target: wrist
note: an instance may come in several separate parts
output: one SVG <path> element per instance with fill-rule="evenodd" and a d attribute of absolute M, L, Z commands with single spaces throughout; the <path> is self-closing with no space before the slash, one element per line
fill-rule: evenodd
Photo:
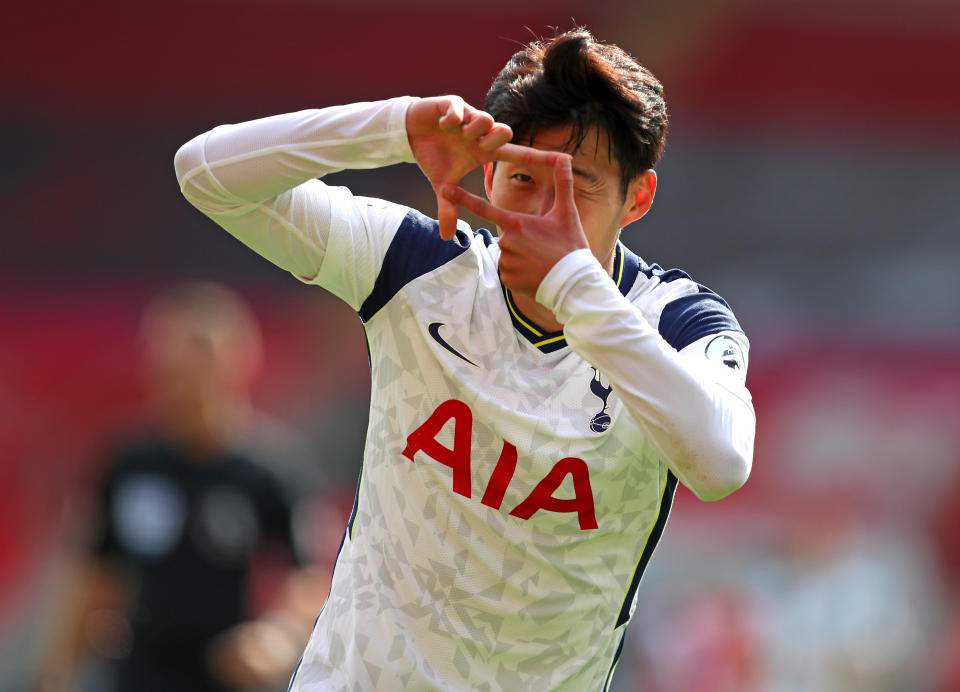
<path fill-rule="evenodd" d="M 582 248 L 568 253 L 555 263 L 538 285 L 535 296 L 536 301 L 559 316 L 559 311 L 566 296 L 572 288 L 576 285 L 577 281 L 595 271 L 604 272 L 598 261 L 589 248 Z"/>
<path fill-rule="evenodd" d="M 423 99 L 417 97 L 405 96 L 395 98 L 390 100 L 390 106 L 389 125 L 390 131 L 399 133 L 397 139 L 401 151 L 399 152 L 405 162 L 414 163 L 415 159 L 411 146 L 408 122 L 411 109 Z"/>

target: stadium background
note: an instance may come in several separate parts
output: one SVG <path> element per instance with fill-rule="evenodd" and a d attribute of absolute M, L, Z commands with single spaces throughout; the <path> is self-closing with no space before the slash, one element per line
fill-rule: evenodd
<path fill-rule="evenodd" d="M 23 3 L 6 10 L 0 94 L 0 498 L 0 690 L 27 689 L 46 637 L 56 622 L 63 537 L 89 491 L 100 447 L 113 431 L 141 416 L 136 341 L 138 313 L 150 296 L 180 278 L 223 280 L 253 302 L 267 332 L 267 364 L 257 401 L 305 431 L 348 508 L 359 459 L 369 379 L 361 328 L 347 307 L 263 262 L 189 207 L 179 196 L 171 160 L 179 144 L 212 125 L 284 111 L 401 94 L 458 93 L 477 105 L 495 72 L 529 35 L 582 24 L 629 50 L 665 81 L 672 120 L 657 201 L 649 217 L 625 231 L 625 241 L 646 260 L 683 268 L 727 297 L 753 341 L 750 375 L 759 421 L 754 473 L 747 487 L 719 504 L 703 505 L 681 489 L 663 544 L 647 575 L 616 682 L 618 690 L 960 690 L 960 539 L 960 128 L 960 5 L 953 0 L 685 0 L 669 3 L 486 0 L 481 6 L 427 0 L 314 2 L 310 0 L 179 0 L 149 5 L 108 0 L 98 3 Z M 431 193 L 409 165 L 333 178 L 359 191 L 433 210 Z"/>

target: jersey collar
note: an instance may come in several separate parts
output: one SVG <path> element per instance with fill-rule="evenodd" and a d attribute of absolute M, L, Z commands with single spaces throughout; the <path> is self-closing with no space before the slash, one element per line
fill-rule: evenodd
<path fill-rule="evenodd" d="M 509 289 L 501 284 L 510 316 L 516 330 L 543 353 L 551 353 L 567 346 L 562 330 L 555 332 L 546 332 L 523 314 L 517 306 Z M 640 259 L 618 240 L 615 250 L 614 264 L 612 277 L 621 293 L 624 297 L 635 282 L 640 269 Z"/>

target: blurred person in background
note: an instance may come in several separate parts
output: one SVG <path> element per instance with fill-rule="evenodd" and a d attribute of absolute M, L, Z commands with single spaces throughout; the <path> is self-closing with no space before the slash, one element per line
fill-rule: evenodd
<path fill-rule="evenodd" d="M 217 284 L 194 283 L 177 286 L 152 302 L 142 320 L 144 366 L 155 419 L 153 429 L 118 446 L 110 457 L 97 495 L 90 549 L 43 672 L 44 691 L 77 690 L 96 692 L 225 692 L 242 688 L 278 686 L 289 678 L 326 590 L 326 579 L 307 567 L 294 535 L 295 485 L 314 485 L 303 476 L 304 452 L 293 435 L 252 409 L 249 389 L 261 364 L 262 338 L 252 311 L 233 293 Z M 267 614 L 251 618 L 257 580 L 274 593 Z"/>

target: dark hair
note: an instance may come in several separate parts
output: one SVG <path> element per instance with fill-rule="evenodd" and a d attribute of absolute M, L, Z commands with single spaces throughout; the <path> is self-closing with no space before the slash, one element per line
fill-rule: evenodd
<path fill-rule="evenodd" d="M 667 127 L 667 115 L 662 86 L 655 76 L 619 47 L 596 41 L 588 30 L 581 28 L 563 33 L 549 40 L 533 42 L 513 56 L 495 79 L 485 98 L 484 109 L 499 122 L 506 123 L 513 129 L 513 142 L 531 143 L 541 130 L 571 124 L 572 130 L 566 149 L 573 150 L 581 145 L 591 128 L 597 127 L 608 135 L 609 155 L 619 164 L 624 197 L 630 182 L 642 172 L 655 166 L 663 151 Z"/>

